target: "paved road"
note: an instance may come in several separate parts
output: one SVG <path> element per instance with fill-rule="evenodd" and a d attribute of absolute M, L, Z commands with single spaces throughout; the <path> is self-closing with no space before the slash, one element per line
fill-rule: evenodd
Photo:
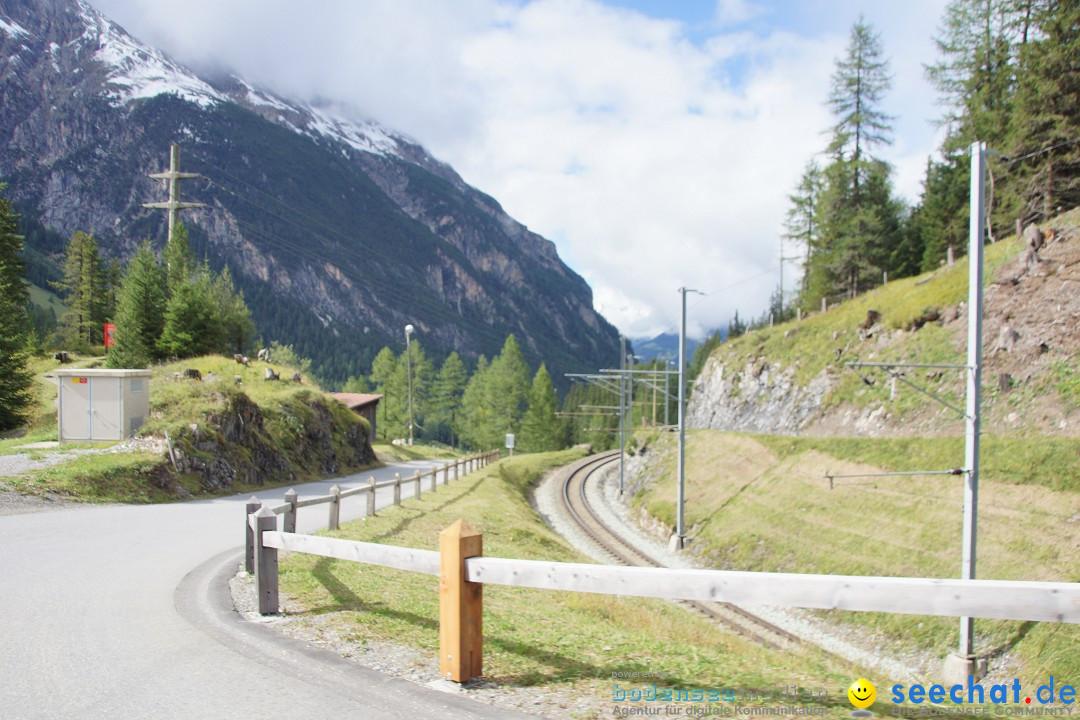
<path fill-rule="evenodd" d="M 244 496 L 169 505 L 80 507 L 0 517 L 0 719 L 79 718 L 199 719 L 348 718 L 360 720 L 399 718 L 503 718 L 526 717 L 382 675 L 274 635 L 266 627 L 241 621 L 230 609 L 223 581 L 241 559 Z M 325 505 L 299 511 L 299 531 L 325 526 Z M 423 462 L 376 470 L 377 479 L 412 474 Z M 343 502 L 343 519 L 363 514 L 363 496 Z M 301 496 L 326 493 L 332 482 L 296 486 Z M 261 498 L 280 500 L 284 488 L 258 494 Z"/>

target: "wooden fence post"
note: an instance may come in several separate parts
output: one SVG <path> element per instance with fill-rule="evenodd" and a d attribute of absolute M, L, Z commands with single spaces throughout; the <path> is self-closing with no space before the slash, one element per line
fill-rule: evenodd
<path fill-rule="evenodd" d="M 336 484 L 331 487 L 330 492 L 332 498 L 330 502 L 328 526 L 329 530 L 335 530 L 339 529 L 340 517 L 340 487 Z"/>
<path fill-rule="evenodd" d="M 278 586 L 278 552 L 276 548 L 268 548 L 263 546 L 263 532 L 277 530 L 277 516 L 267 507 L 262 507 L 255 515 L 256 521 L 255 544 L 255 577 L 259 603 L 259 613 L 265 615 L 279 613 Z"/>
<path fill-rule="evenodd" d="M 370 476 L 368 481 L 369 485 L 369 488 L 367 492 L 367 500 L 366 513 L 367 517 L 373 517 L 376 513 L 376 481 L 374 476 Z"/>
<path fill-rule="evenodd" d="M 444 486 L 448 486 L 450 482 L 450 463 L 444 463 Z"/>
<path fill-rule="evenodd" d="M 431 482 L 430 491 L 435 492 L 437 488 L 437 476 L 438 470 L 434 466 L 430 471 Z"/>
<path fill-rule="evenodd" d="M 285 502 L 289 504 L 289 509 L 284 513 L 283 532 L 295 533 L 296 529 L 296 522 L 297 510 L 296 503 L 298 496 L 294 489 L 290 489 L 285 494 L 284 498 Z"/>
<path fill-rule="evenodd" d="M 421 479 L 420 471 L 418 469 L 414 474 L 413 479 L 415 482 L 415 490 L 414 495 L 415 499 L 419 500 L 422 496 Z"/>
<path fill-rule="evenodd" d="M 459 473 L 460 459 L 455 459 L 453 463 L 454 475 L 454 479 L 456 482 L 459 478 Z"/>
<path fill-rule="evenodd" d="M 393 496 L 393 504 L 396 506 L 401 504 L 401 477 L 400 473 L 395 473 L 394 477 Z"/>
<path fill-rule="evenodd" d="M 465 562 L 467 558 L 482 556 L 482 533 L 472 528 L 461 519 L 440 533 L 439 539 L 440 561 L 440 674 L 445 678 L 461 683 L 482 676 L 482 584 L 465 581 Z"/>
<path fill-rule="evenodd" d="M 260 509 L 261 503 L 256 496 L 252 496 L 247 503 L 245 514 L 245 570 L 249 573 L 254 573 L 254 560 L 255 556 L 254 543 L 255 531 L 252 525 L 252 520 L 251 516 Z"/>

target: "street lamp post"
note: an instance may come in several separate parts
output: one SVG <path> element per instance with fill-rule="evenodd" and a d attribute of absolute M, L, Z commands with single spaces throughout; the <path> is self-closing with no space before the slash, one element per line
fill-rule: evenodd
<path fill-rule="evenodd" d="M 411 358 L 410 337 L 415 328 L 412 324 L 405 325 L 407 372 L 408 400 L 409 421 L 408 428 L 409 433 L 408 440 L 408 446 L 413 446 L 413 428 L 414 424 L 411 373 Z"/>

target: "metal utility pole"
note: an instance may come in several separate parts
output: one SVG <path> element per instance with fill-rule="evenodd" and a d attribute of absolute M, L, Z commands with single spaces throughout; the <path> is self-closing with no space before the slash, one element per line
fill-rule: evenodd
<path fill-rule="evenodd" d="M 686 358 L 685 346 L 686 342 L 686 296 L 688 292 L 700 292 L 682 286 L 679 290 L 682 304 L 681 323 L 679 342 L 678 403 L 678 424 L 679 428 L 677 472 L 678 487 L 677 510 L 677 522 L 676 535 L 672 538 L 671 545 L 672 550 L 682 550 L 685 545 L 685 527 L 684 523 L 685 495 L 685 402 L 686 384 L 685 380 Z"/>
<path fill-rule="evenodd" d="M 625 336 L 620 335 L 620 370 L 619 393 L 619 416 L 620 420 L 619 433 L 619 447 L 620 451 L 619 462 L 619 490 L 621 496 L 624 489 L 624 468 L 626 427 L 625 414 L 625 385 L 626 381 L 625 377 L 626 361 L 626 340 Z"/>
<path fill-rule="evenodd" d="M 413 406 L 412 393 L 411 370 L 411 358 L 410 337 L 414 329 L 413 325 L 407 324 L 405 327 L 407 366 L 408 404 L 409 417 L 408 432 L 409 430 L 408 445 L 413 446 Z"/>
<path fill-rule="evenodd" d="M 971 145 L 971 173 L 969 247 L 969 275 L 966 403 L 965 422 L 965 474 L 962 561 L 962 579 L 974 579 L 976 574 L 976 552 L 981 401 L 983 248 L 985 233 L 984 186 L 984 144 L 977 142 Z M 973 618 L 961 617 L 960 624 L 959 656 L 971 662 L 974 654 L 973 643 L 974 625 Z"/>
<path fill-rule="evenodd" d="M 205 204 L 192 202 L 180 202 L 180 181 L 184 179 L 194 179 L 203 177 L 198 174 L 180 172 L 180 146 L 172 143 L 170 157 L 170 168 L 167 172 L 148 174 L 150 178 L 168 181 L 169 200 L 165 202 L 144 203 L 143 207 L 154 209 L 168 209 L 168 239 L 172 238 L 174 230 L 179 218 L 179 211 L 187 209 L 206 208 Z"/>

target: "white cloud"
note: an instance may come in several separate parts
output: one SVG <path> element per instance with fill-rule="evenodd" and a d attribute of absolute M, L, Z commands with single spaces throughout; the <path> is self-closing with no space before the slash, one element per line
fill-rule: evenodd
<path fill-rule="evenodd" d="M 131 30 L 186 60 L 223 61 L 253 80 L 301 97 L 323 96 L 346 101 L 396 129 L 411 134 L 531 228 L 557 241 L 561 255 L 593 285 L 598 308 L 633 337 L 677 328 L 680 285 L 711 293 L 691 302 L 690 327 L 698 333 L 725 324 L 737 307 L 742 317 L 759 314 L 778 281 L 778 237 L 791 190 L 808 159 L 823 148 L 830 119 L 823 104 L 832 67 L 860 10 L 880 29 L 896 80 L 887 109 L 897 116 L 896 144 L 883 154 L 896 166 L 897 188 L 910 199 L 916 198 L 927 153 L 935 147 L 934 131 L 925 121 L 937 114 L 920 65 L 934 56 L 930 37 L 944 0 L 913 0 L 903 5 L 849 0 L 843 7 L 821 0 L 818 16 L 836 15 L 823 32 L 766 24 L 783 11 L 742 0 L 717 0 L 716 28 L 706 41 L 688 39 L 686 26 L 591 0 L 534 0 L 530 2 L 397 0 L 334 0 L 298 7 L 290 0 L 189 0 L 181 14 L 148 0 L 93 0 Z M 723 28 L 753 20 L 739 31 Z"/>

